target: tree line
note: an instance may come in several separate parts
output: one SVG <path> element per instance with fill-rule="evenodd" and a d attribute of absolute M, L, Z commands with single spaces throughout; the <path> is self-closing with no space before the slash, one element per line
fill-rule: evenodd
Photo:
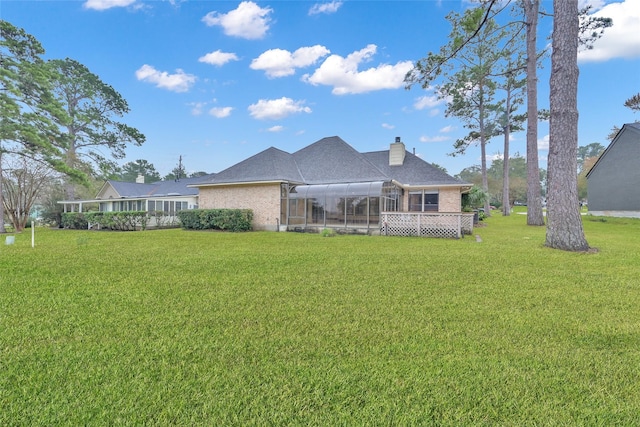
<path fill-rule="evenodd" d="M 508 161 L 508 181 L 505 185 L 504 178 L 505 159 L 501 158 L 494 159 L 486 172 L 488 187 L 488 200 L 491 205 L 499 208 L 503 211 L 519 204 L 528 204 L 528 175 L 526 158 L 516 152 Z M 578 147 L 577 154 L 577 182 L 578 200 L 583 203 L 588 201 L 586 175 L 606 148 L 602 144 L 595 142 L 590 144 Z M 474 165 L 463 169 L 455 178 L 482 187 L 482 173 L 480 165 Z M 541 191 L 540 195 L 544 200 L 546 196 L 547 169 L 540 168 L 538 178 Z M 509 190 L 504 192 L 505 187 Z"/>
<path fill-rule="evenodd" d="M 140 160 L 119 165 L 118 160 L 124 159 L 126 147 L 143 145 L 146 138 L 140 131 L 120 120 L 129 112 L 128 104 L 121 94 L 82 64 L 70 58 L 44 60 L 45 49 L 36 38 L 5 20 L 0 20 L 0 110 L 0 227 L 0 232 L 5 232 L 5 211 L 9 216 L 9 221 L 17 231 L 24 229 L 34 204 L 44 205 L 46 210 L 57 211 L 56 201 L 93 197 L 97 188 L 107 179 L 135 182 L 138 175 L 144 175 L 147 182 L 185 178 L 187 174 L 181 156 L 178 165 L 163 178 L 149 162 Z M 201 176 L 206 172 L 198 172 L 190 176 Z"/>
<path fill-rule="evenodd" d="M 522 184 L 514 185 L 510 181 L 513 172 L 512 161 L 520 168 L 526 166 L 527 225 L 547 226 L 545 246 L 568 251 L 585 251 L 590 249 L 585 237 L 579 210 L 578 177 L 578 113 L 577 103 L 578 73 L 577 58 L 579 49 L 589 49 L 613 22 L 608 18 L 600 18 L 589 15 L 589 7 L 579 10 L 578 0 L 553 0 L 553 14 L 543 11 L 539 0 L 479 0 L 477 6 L 460 13 L 453 12 L 446 16 L 452 27 L 448 42 L 437 52 L 430 52 L 404 77 L 408 89 L 417 84 L 424 89 L 434 89 L 441 99 L 447 99 L 446 115 L 459 118 L 470 132 L 454 144 L 452 155 L 463 154 L 470 144 L 479 144 L 481 152 L 480 174 L 482 189 L 488 193 L 490 176 L 498 177 L 498 172 L 489 170 L 502 166 L 502 212 L 508 216 L 510 204 L 515 195 L 512 191 L 523 193 Z M 537 30 L 539 17 L 553 17 L 549 110 L 537 108 L 537 70 L 541 60 L 550 53 L 537 50 Z M 549 120 L 549 145 L 548 168 L 543 181 L 538 163 L 537 126 L 539 119 Z M 521 130 L 526 121 L 527 146 L 526 159 L 518 157 L 512 160 L 509 151 L 509 134 L 515 130 Z M 503 159 L 487 167 L 486 145 L 490 139 L 501 135 L 504 141 Z M 546 222 L 543 214 L 542 201 L 542 182 L 546 183 Z M 640 103 L 640 94 L 629 99 L 625 105 L 634 108 Z M 490 212 L 488 198 L 485 202 L 485 212 Z M 526 112 L 519 111 L 526 102 Z"/>
<path fill-rule="evenodd" d="M 111 86 L 104 82 L 84 65 L 70 58 L 43 60 L 45 50 L 36 38 L 4 20 L 0 20 L 0 110 L 0 178 L 6 175 L 2 168 L 8 158 L 14 166 L 7 175 L 14 177 L 25 177 L 24 171 L 32 165 L 58 177 L 64 185 L 64 199 L 74 200 L 78 188 L 89 188 L 94 180 L 114 173 L 117 169 L 117 160 L 125 158 L 125 150 L 129 145 L 141 146 L 145 141 L 145 137 L 139 130 L 119 120 L 129 112 L 129 107 L 125 99 Z M 16 200 L 5 197 L 4 179 L 0 179 L 0 203 L 5 209 L 0 209 L 0 232 L 4 232 L 4 213 L 6 208 L 17 231 L 24 227 L 29 212 L 11 205 Z"/>

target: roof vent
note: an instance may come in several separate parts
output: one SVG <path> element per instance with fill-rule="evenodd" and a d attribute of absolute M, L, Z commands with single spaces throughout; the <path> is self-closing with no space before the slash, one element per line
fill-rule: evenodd
<path fill-rule="evenodd" d="M 390 144 L 389 157 L 389 166 L 402 166 L 403 164 L 406 152 L 404 143 L 402 143 L 400 137 L 395 137 L 395 143 Z"/>

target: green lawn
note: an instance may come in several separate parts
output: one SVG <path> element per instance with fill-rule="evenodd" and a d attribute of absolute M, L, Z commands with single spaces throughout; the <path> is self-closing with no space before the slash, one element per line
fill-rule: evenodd
<path fill-rule="evenodd" d="M 500 216 L 499 212 L 474 231 L 483 241 L 470 237 L 459 240 L 356 236 L 322 237 L 316 234 L 191 232 L 176 230 L 133 232 L 103 232 L 36 229 L 36 248 L 31 247 L 31 230 L 16 236 L 14 246 L 0 242 L 0 425 L 456 425 L 640 425 L 640 220 L 584 218 L 586 237 L 597 253 L 568 253 L 544 248 L 545 228 L 526 226 L 525 215 Z"/>

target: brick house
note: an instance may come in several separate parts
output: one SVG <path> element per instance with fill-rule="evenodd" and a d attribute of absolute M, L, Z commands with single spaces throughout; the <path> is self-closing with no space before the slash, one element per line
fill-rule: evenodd
<path fill-rule="evenodd" d="M 254 214 L 254 229 L 278 231 L 308 231 L 326 228 L 333 228 L 348 232 L 358 232 L 391 234 L 434 235 L 442 237 L 460 237 L 461 233 L 470 233 L 472 228 L 472 214 L 461 213 L 461 196 L 471 188 L 471 184 L 462 182 L 407 151 L 398 137 L 388 150 L 360 153 L 340 138 L 336 136 L 322 139 L 293 153 L 288 153 L 271 147 L 193 185 L 199 191 L 199 209 L 233 208 L 238 209 L 251 209 Z"/>

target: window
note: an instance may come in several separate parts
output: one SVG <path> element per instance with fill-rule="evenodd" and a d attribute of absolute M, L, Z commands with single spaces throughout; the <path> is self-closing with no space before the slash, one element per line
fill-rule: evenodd
<path fill-rule="evenodd" d="M 414 212 L 437 212 L 438 208 L 439 196 L 437 192 L 429 192 L 422 190 L 422 191 L 409 192 L 409 211 Z"/>
<path fill-rule="evenodd" d="M 412 192 L 410 193 L 409 194 L 409 205 L 408 210 L 412 212 L 420 212 L 423 210 L 422 207 L 422 192 Z"/>
<path fill-rule="evenodd" d="M 424 211 L 432 211 L 437 212 L 438 210 L 439 197 L 438 193 L 425 193 L 424 196 Z"/>

